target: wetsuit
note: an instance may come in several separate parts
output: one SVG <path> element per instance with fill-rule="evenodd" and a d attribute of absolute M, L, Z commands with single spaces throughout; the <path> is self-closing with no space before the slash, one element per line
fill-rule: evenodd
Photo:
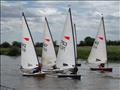
<path fill-rule="evenodd" d="M 101 70 L 104 68 L 105 64 L 103 63 L 102 62 L 99 66 L 100 70 L 101 68 L 100 72 L 103 73 L 104 73 L 104 70 Z"/>
<path fill-rule="evenodd" d="M 71 72 L 73 72 L 70 74 L 77 74 L 78 70 L 79 69 L 75 66 L 72 70 Z"/>
<path fill-rule="evenodd" d="M 103 63 L 102 62 L 99 66 L 99 68 L 104 68 L 105 64 Z"/>
<path fill-rule="evenodd" d="M 53 69 L 57 69 L 56 65 L 53 65 Z"/>
<path fill-rule="evenodd" d="M 39 63 L 38 67 L 34 68 L 33 73 L 37 73 L 37 72 L 41 71 L 41 69 L 42 65 L 40 64 Z"/>

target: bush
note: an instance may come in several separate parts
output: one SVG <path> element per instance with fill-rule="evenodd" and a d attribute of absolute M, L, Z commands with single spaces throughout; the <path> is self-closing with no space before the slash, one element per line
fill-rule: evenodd
<path fill-rule="evenodd" d="M 42 47 L 43 45 L 43 43 L 41 43 L 37 42 L 35 45 L 35 47 Z"/>
<path fill-rule="evenodd" d="M 11 45 L 7 42 L 3 42 L 1 45 L 1 47 L 6 48 L 10 47 Z"/>
<path fill-rule="evenodd" d="M 12 47 L 12 49 L 11 47 L 8 53 L 8 55 L 13 56 L 17 56 L 21 54 L 20 51 L 20 49 L 16 47 Z"/>
<path fill-rule="evenodd" d="M 21 48 L 21 43 L 16 41 L 13 41 L 12 43 L 12 47 L 13 46 Z"/>

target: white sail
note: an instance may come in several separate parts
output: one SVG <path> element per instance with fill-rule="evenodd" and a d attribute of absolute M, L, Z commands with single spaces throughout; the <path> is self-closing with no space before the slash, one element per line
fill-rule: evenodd
<path fill-rule="evenodd" d="M 99 29 L 96 37 L 93 45 L 89 56 L 88 58 L 88 62 L 91 63 L 95 64 L 106 63 L 107 61 L 107 56 L 106 45 L 106 41 L 105 30 L 103 17 L 102 17 Z"/>
<path fill-rule="evenodd" d="M 37 67 L 38 63 L 38 62 L 35 50 L 33 43 L 32 38 L 30 34 L 29 28 L 27 24 L 26 18 L 25 17 L 23 13 L 22 20 L 22 29 L 23 27 L 22 35 L 22 39 L 21 54 L 21 65 L 23 69 L 32 69 L 36 67 Z"/>
<path fill-rule="evenodd" d="M 74 39 L 72 30 L 73 28 L 72 23 L 71 19 L 72 21 L 72 17 L 70 15 L 70 10 L 69 8 L 69 12 L 67 16 L 63 32 L 62 37 L 60 44 L 58 53 L 57 58 L 56 64 L 57 68 L 64 69 L 74 68 L 75 64 L 75 57 L 73 39 Z"/>
<path fill-rule="evenodd" d="M 45 18 L 45 23 L 44 28 L 45 26 L 44 31 L 44 35 L 43 39 L 44 39 L 42 53 L 42 60 L 41 58 L 43 66 L 44 67 L 50 67 L 56 64 L 56 56 L 54 47 L 53 42 L 52 36 L 50 30 L 48 23 L 47 18 Z"/>

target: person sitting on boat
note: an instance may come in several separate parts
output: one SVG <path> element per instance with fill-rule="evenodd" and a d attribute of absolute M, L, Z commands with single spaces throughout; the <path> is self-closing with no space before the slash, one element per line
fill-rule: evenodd
<path fill-rule="evenodd" d="M 105 65 L 106 64 L 102 63 L 99 65 L 100 70 L 101 68 L 100 72 L 103 73 L 104 73 L 104 70 L 103 69 Z"/>
<path fill-rule="evenodd" d="M 24 69 L 22 68 L 24 67 L 20 66 L 20 70 Z"/>
<path fill-rule="evenodd" d="M 57 69 L 56 65 L 53 65 L 52 67 L 53 69 Z"/>
<path fill-rule="evenodd" d="M 37 72 L 41 71 L 42 64 L 38 64 L 38 67 L 37 67 L 33 69 L 33 73 L 37 73 Z"/>
<path fill-rule="evenodd" d="M 78 70 L 77 66 L 75 66 L 71 71 L 72 73 L 70 74 L 77 74 Z"/>
<path fill-rule="evenodd" d="M 104 68 L 105 64 L 103 63 L 102 62 L 99 66 L 99 68 Z"/>

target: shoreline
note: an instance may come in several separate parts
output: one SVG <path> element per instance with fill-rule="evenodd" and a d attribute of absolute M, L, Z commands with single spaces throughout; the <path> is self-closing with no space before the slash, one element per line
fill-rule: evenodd
<path fill-rule="evenodd" d="M 115 63 L 120 62 L 120 49 L 119 51 L 120 46 L 107 46 L 108 58 L 109 62 L 117 62 Z M 13 57 L 18 56 L 22 55 L 21 54 L 21 49 L 17 47 L 12 47 L 8 48 L 0 48 L 0 55 L 13 56 Z M 86 59 L 85 60 L 88 58 L 91 48 L 91 46 L 83 46 L 81 47 L 77 47 L 77 54 L 78 58 L 82 59 L 82 60 Z M 36 49 L 37 55 L 41 57 L 42 53 L 42 47 L 37 47 Z M 58 47 L 55 47 L 56 54 L 57 56 L 58 48 Z"/>

